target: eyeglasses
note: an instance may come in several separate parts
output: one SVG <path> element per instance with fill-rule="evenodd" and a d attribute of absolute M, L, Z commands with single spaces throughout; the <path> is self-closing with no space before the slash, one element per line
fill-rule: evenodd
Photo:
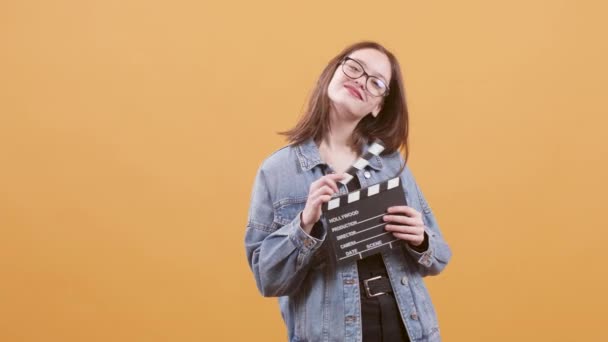
<path fill-rule="evenodd" d="M 342 63 L 342 70 L 344 74 L 348 77 L 352 79 L 357 79 L 362 76 L 366 76 L 365 88 L 371 95 L 376 96 L 384 96 L 388 95 L 389 89 L 387 85 L 378 77 L 369 75 L 364 69 L 362 65 L 357 61 L 349 57 L 345 57 Z"/>

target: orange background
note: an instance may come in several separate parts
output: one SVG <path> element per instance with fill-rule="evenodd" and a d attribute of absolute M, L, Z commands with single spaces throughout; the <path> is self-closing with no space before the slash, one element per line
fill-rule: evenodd
<path fill-rule="evenodd" d="M 440 277 L 427 278 L 445 341 L 606 341 L 608 295 L 606 201 L 608 186 L 607 100 L 608 68 L 606 4 L 599 1 L 388 1 L 384 2 L 270 1 L 30 1 L 3 0 L 0 11 L 0 341 L 278 341 L 287 339 L 276 299 L 260 297 L 245 258 L 243 239 L 252 182 L 260 161 L 285 142 L 274 132 L 290 128 L 296 121 L 324 64 L 345 46 L 361 39 L 376 39 L 394 51 L 402 63 L 411 113 L 411 168 L 435 212 L 441 228 L 455 255 Z"/>

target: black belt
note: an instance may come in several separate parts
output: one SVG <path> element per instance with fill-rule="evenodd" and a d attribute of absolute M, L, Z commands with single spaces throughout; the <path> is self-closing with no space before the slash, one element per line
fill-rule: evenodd
<path fill-rule="evenodd" d="M 391 284 L 389 278 L 382 276 L 378 276 L 362 280 L 364 289 L 366 294 L 368 298 L 374 297 L 389 293 L 392 293 L 392 289 Z"/>

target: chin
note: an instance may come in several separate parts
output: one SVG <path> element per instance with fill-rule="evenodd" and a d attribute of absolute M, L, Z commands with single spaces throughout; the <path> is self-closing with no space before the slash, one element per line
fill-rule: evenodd
<path fill-rule="evenodd" d="M 346 114 L 348 118 L 352 118 L 361 119 L 367 115 L 371 110 L 365 111 L 361 107 L 362 102 L 355 99 L 349 93 L 345 94 L 341 93 L 337 94 L 333 94 L 329 93 L 329 98 L 335 108 L 341 113 Z"/>
<path fill-rule="evenodd" d="M 346 107 L 343 111 L 348 117 L 353 119 L 360 120 L 364 118 L 368 113 L 364 112 L 361 112 L 361 109 L 357 107 L 355 108 L 350 108 Z"/>

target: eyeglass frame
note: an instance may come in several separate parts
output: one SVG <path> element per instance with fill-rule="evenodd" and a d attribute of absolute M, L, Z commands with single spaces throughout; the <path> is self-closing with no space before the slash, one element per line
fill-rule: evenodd
<path fill-rule="evenodd" d="M 370 75 L 366 72 L 364 67 L 361 64 L 361 63 L 354 59 L 347 56 L 342 59 L 341 64 L 340 62 L 342 71 L 345 75 L 346 76 L 351 79 L 357 79 L 363 76 L 365 76 L 366 77 L 365 82 L 365 89 L 371 96 L 378 97 L 383 97 L 388 96 L 390 90 L 389 86 L 385 83 L 385 81 L 376 76 Z M 384 94 L 376 95 L 372 94 L 367 88 L 367 84 L 370 77 L 376 78 L 384 84 L 386 88 L 386 90 Z M 362 71 L 362 72 L 361 76 L 354 78 L 350 76 L 345 72 L 344 67 L 345 64 L 349 59 L 359 65 Z"/>

